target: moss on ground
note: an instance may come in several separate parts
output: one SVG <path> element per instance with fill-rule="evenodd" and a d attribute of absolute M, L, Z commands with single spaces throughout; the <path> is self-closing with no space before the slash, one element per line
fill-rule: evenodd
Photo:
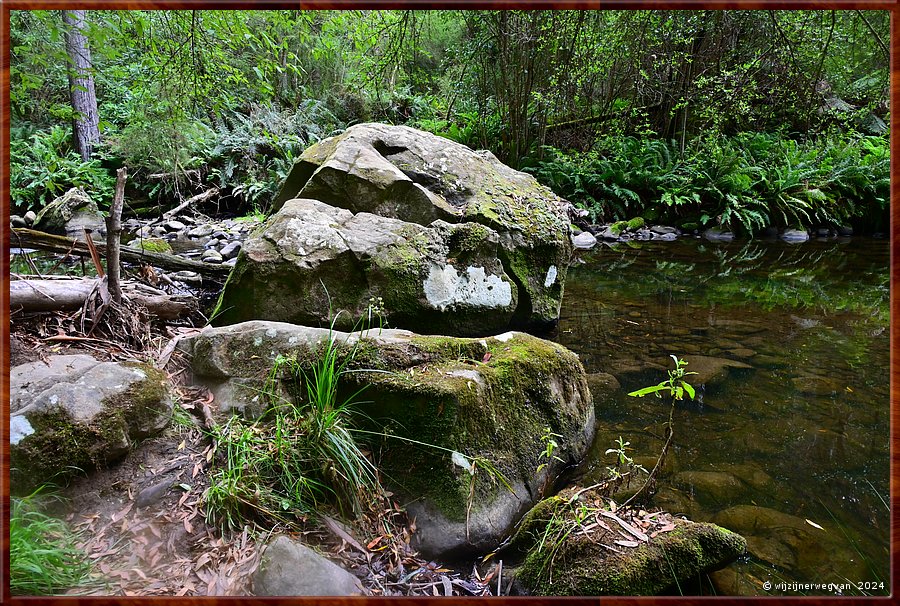
<path fill-rule="evenodd" d="M 539 549 L 539 540 L 547 521 L 555 515 L 565 515 L 567 507 L 562 499 L 557 498 L 540 504 L 527 516 L 512 545 L 530 550 L 516 576 L 530 594 L 542 596 L 656 595 L 699 574 L 723 567 L 746 551 L 746 540 L 742 537 L 717 525 L 676 520 L 676 529 L 661 534 L 635 548 L 625 548 L 618 554 L 606 549 L 589 537 L 571 533 L 554 552 L 546 545 Z"/>

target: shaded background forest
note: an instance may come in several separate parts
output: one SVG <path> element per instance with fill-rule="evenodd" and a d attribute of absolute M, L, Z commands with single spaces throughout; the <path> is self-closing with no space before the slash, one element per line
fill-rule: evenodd
<path fill-rule="evenodd" d="M 525 170 L 589 213 L 592 222 L 642 217 L 690 228 L 721 226 L 749 234 L 773 227 L 853 226 L 867 231 L 886 230 L 889 178 L 888 11 L 273 11 L 85 11 L 83 29 L 90 50 L 99 117 L 99 142 L 85 158 L 75 150 L 69 77 L 72 66 L 65 42 L 67 26 L 60 11 L 11 11 L 11 207 L 14 213 L 36 210 L 74 185 L 83 187 L 104 206 L 111 201 L 116 167 L 128 165 L 130 177 L 126 212 L 155 214 L 213 186 L 221 189 L 214 208 L 231 214 L 265 213 L 292 163 L 307 146 L 358 122 L 376 121 L 413 126 L 495 154 L 511 166 Z"/>

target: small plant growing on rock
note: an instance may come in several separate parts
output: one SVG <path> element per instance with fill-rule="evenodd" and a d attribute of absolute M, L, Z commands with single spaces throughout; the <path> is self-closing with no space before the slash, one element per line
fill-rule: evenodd
<path fill-rule="evenodd" d="M 548 460 L 547 461 L 538 465 L 536 471 L 539 472 L 548 465 L 551 459 L 554 459 L 560 462 L 565 462 L 561 458 L 553 454 L 559 445 L 556 439 L 563 437 L 559 434 L 553 433 L 550 427 L 545 427 L 541 439 L 544 444 L 544 450 L 540 453 L 539 458 Z"/>
<path fill-rule="evenodd" d="M 684 370 L 688 363 L 674 355 L 669 355 L 675 363 L 675 369 L 668 371 L 668 378 L 656 385 L 647 387 L 630 392 L 628 395 L 634 397 L 642 397 L 651 393 L 660 398 L 666 391 L 671 399 L 671 404 L 665 430 L 666 436 L 663 448 L 657 461 L 643 486 L 622 505 L 628 505 L 644 492 L 655 482 L 655 478 L 665 459 L 673 437 L 673 416 L 676 402 L 683 399 L 686 394 L 693 400 L 696 394 L 694 388 L 685 380 L 685 376 L 698 373 Z"/>

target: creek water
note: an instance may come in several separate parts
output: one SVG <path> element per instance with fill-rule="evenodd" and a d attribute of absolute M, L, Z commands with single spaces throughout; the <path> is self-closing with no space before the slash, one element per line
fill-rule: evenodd
<path fill-rule="evenodd" d="M 597 390 L 598 433 L 592 450 L 580 468 L 578 483 L 584 486 L 604 478 L 615 457 L 605 451 L 620 437 L 629 442 L 633 459 L 651 470 L 661 449 L 669 407 L 667 399 L 629 397 L 626 392 L 661 382 L 674 365 L 669 355 L 685 358 L 700 401 L 675 407 L 673 443 L 651 504 L 698 521 L 714 521 L 747 537 L 750 554 L 725 569 L 678 588 L 682 593 L 724 595 L 885 595 L 889 593 L 889 241 L 859 238 L 791 244 L 761 241 L 716 243 L 684 238 L 674 242 L 649 242 L 597 247 L 570 269 L 559 325 L 552 337 L 579 354 L 586 369 L 600 383 L 619 382 L 619 388 Z"/>

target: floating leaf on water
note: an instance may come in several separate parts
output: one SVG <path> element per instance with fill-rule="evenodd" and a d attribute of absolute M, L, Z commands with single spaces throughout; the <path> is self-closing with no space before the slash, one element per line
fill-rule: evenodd
<path fill-rule="evenodd" d="M 826 529 L 825 528 L 818 524 L 808 519 L 804 520 L 810 525 L 816 528 L 824 531 Z"/>

